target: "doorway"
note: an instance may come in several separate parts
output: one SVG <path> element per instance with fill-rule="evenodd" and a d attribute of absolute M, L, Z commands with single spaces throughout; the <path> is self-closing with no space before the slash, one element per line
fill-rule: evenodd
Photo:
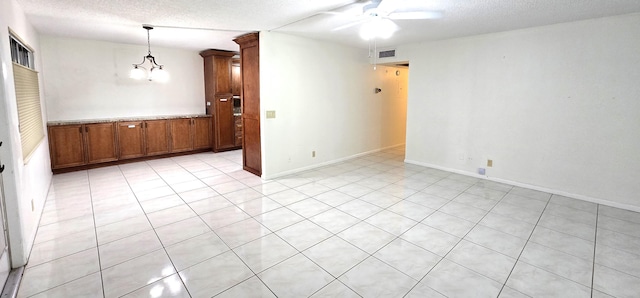
<path fill-rule="evenodd" d="M 409 64 L 405 62 L 403 63 L 393 63 L 378 65 L 376 73 L 377 88 L 381 89 L 376 95 L 380 97 L 381 111 L 380 118 L 381 148 L 402 148 L 404 154 L 404 146 L 406 142 L 407 110 L 408 88 Z"/>

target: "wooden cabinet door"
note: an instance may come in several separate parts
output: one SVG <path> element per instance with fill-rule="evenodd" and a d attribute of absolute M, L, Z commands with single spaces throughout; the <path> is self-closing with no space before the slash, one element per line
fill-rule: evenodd
<path fill-rule="evenodd" d="M 60 126 L 50 126 L 48 129 L 50 152 L 52 165 L 52 169 L 56 169 L 84 165 L 85 163 L 85 155 L 83 137 L 83 125 L 62 125 Z"/>
<path fill-rule="evenodd" d="M 215 66 L 216 95 L 221 94 L 232 94 L 231 65 L 231 57 L 226 57 L 216 56 L 214 60 Z"/>
<path fill-rule="evenodd" d="M 234 40 L 240 46 L 242 91 L 242 99 L 243 161 L 243 169 L 244 169 L 261 177 L 261 146 L 260 123 L 260 92 L 259 57 L 259 33 L 251 33 L 239 37 Z"/>
<path fill-rule="evenodd" d="M 232 90 L 232 94 L 238 96 L 241 94 L 241 86 L 240 67 L 240 63 L 239 59 L 233 59 L 232 62 L 231 70 Z"/>
<path fill-rule="evenodd" d="M 145 155 L 144 136 L 143 121 L 135 121 L 133 122 L 120 122 L 117 124 L 118 130 L 118 135 L 119 153 L 120 159 L 126 159 L 140 157 Z"/>
<path fill-rule="evenodd" d="M 118 160 L 117 152 L 116 129 L 115 123 L 98 123 L 96 124 L 85 124 L 85 141 L 87 152 L 87 160 L 88 164 L 112 161 Z"/>
<path fill-rule="evenodd" d="M 215 123 L 214 128 L 215 132 L 214 143 L 215 141 L 214 150 L 215 152 L 235 147 L 235 121 L 233 113 L 233 100 L 231 96 L 227 96 L 225 97 L 217 97 L 215 103 L 215 111 L 213 117 Z"/>
<path fill-rule="evenodd" d="M 170 152 L 169 148 L 169 135 L 168 120 L 148 120 L 144 122 L 145 130 L 144 134 L 145 138 L 146 150 L 146 155 L 150 156 L 155 155 L 165 154 Z"/>
<path fill-rule="evenodd" d="M 170 119 L 171 152 L 178 152 L 189 151 L 193 149 L 192 118 L 182 118 L 180 119 Z"/>
<path fill-rule="evenodd" d="M 211 148 L 211 118 L 207 117 L 200 117 L 198 118 L 193 118 L 194 127 L 193 132 L 194 130 L 193 145 L 194 149 L 202 149 Z"/>

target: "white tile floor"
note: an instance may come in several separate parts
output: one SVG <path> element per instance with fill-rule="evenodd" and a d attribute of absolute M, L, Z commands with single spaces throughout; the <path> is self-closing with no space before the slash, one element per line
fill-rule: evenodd
<path fill-rule="evenodd" d="M 241 152 L 205 153 L 55 175 L 31 255 L 19 292 L 20 297 L 285 297 L 637 297 L 640 291 L 640 214 L 632 212 L 403 163 L 403 148 L 397 148 L 268 182 L 241 170 Z"/>

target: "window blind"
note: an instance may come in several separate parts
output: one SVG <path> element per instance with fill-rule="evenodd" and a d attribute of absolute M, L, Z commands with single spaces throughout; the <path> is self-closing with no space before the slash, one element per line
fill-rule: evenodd
<path fill-rule="evenodd" d="M 44 137 L 44 130 L 42 120 L 42 116 L 39 93 L 38 72 L 13 62 L 14 80 L 17 104 L 20 132 L 24 162 L 27 163 L 31 155 L 40 142 Z"/>

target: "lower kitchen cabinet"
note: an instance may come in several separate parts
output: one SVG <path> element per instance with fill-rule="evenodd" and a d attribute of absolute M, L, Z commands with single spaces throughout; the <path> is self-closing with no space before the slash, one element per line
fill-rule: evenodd
<path fill-rule="evenodd" d="M 169 141 L 169 120 L 144 120 L 145 131 L 146 151 L 146 155 L 149 156 L 167 154 L 170 152 Z"/>
<path fill-rule="evenodd" d="M 205 149 L 211 148 L 211 117 L 194 117 L 192 118 L 157 119 L 128 121 L 117 121 L 98 123 L 64 124 L 48 125 L 48 131 L 52 169 L 63 169 L 128 159 Z"/>
<path fill-rule="evenodd" d="M 193 143 L 193 148 L 194 150 L 198 149 L 202 149 L 211 148 L 211 118 L 205 117 L 198 118 L 193 118 L 193 128 L 194 132 Z"/>
<path fill-rule="evenodd" d="M 141 157 L 145 155 L 145 145 L 144 122 L 140 121 L 134 121 L 130 122 L 119 122 L 117 125 L 118 129 L 119 159 L 125 159 Z"/>
<path fill-rule="evenodd" d="M 51 161 L 53 169 L 65 168 L 70 167 L 85 165 L 85 159 L 83 135 L 84 126 L 80 124 L 78 125 L 71 125 L 49 126 L 48 131 Z"/>
<path fill-rule="evenodd" d="M 110 123 L 101 123 L 52 126 L 48 127 L 50 144 L 50 153 L 52 165 L 52 169 L 57 169 L 118 160 L 117 136 L 115 123 Z"/>
<path fill-rule="evenodd" d="M 171 139 L 171 152 L 180 152 L 193 150 L 193 139 L 192 126 L 193 120 L 190 118 L 182 118 L 178 119 L 170 119 Z"/>
<path fill-rule="evenodd" d="M 116 127 L 115 123 L 98 123 L 96 124 L 85 124 L 85 140 L 87 152 L 87 162 L 89 164 L 106 162 L 118 160 L 117 149 Z"/>

